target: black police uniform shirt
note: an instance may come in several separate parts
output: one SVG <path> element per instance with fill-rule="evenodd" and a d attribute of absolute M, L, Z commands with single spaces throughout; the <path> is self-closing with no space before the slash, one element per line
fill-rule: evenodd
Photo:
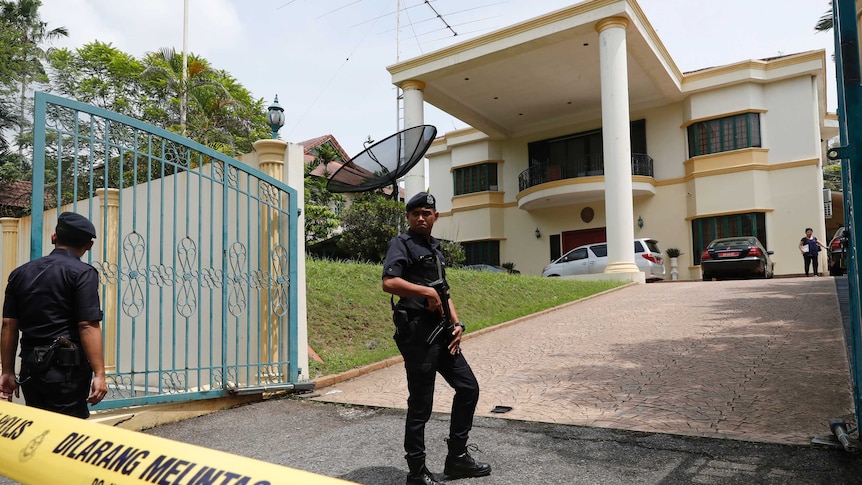
<path fill-rule="evenodd" d="M 437 259 L 440 263 L 440 272 L 445 280 L 445 263 L 440 247 L 440 242 L 434 237 L 427 238 L 408 230 L 406 234 L 399 235 L 390 241 L 383 267 L 383 277 L 399 277 L 413 283 L 425 286 L 439 278 L 437 267 L 432 254 L 436 253 Z M 428 302 L 422 297 L 400 297 L 398 307 L 409 310 L 425 310 Z"/>
<path fill-rule="evenodd" d="M 71 250 L 57 248 L 51 254 L 27 263 L 15 269 L 10 275 L 3 307 L 3 317 L 18 319 L 18 329 L 22 332 L 21 349 L 29 349 L 35 346 L 49 344 L 59 337 L 65 337 L 76 343 L 80 343 L 78 324 L 82 321 L 102 321 L 103 315 L 100 307 L 98 271 L 93 267 L 79 260 Z"/>

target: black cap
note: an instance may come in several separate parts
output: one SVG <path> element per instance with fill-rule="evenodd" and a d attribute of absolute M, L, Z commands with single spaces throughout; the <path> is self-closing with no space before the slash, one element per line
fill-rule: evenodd
<path fill-rule="evenodd" d="M 58 232 L 63 232 L 71 236 L 78 240 L 86 238 L 91 239 L 96 238 L 96 231 L 92 222 L 85 217 L 79 214 L 71 212 L 63 212 L 58 219 L 57 228 Z"/>
<path fill-rule="evenodd" d="M 409 212 L 417 208 L 430 208 L 436 210 L 435 200 L 434 196 L 426 192 L 420 192 L 414 196 L 407 202 L 406 207 L 406 211 Z"/>

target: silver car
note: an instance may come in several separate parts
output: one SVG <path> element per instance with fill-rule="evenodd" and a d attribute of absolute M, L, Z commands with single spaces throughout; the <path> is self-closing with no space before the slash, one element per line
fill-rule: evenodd
<path fill-rule="evenodd" d="M 608 263 L 606 242 L 580 246 L 571 250 L 545 267 L 542 273 L 543 277 L 552 277 L 603 273 Z M 662 254 L 658 247 L 656 240 L 645 238 L 634 240 L 635 261 L 639 269 L 644 272 L 647 281 L 663 280 L 665 275 Z"/>

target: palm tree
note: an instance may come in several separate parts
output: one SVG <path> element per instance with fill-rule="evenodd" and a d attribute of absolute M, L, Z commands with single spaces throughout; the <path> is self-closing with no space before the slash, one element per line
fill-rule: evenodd
<path fill-rule="evenodd" d="M 829 9 L 817 22 L 815 26 L 815 31 L 820 32 L 830 31 L 833 27 L 833 16 L 832 1 L 830 0 L 829 3 Z"/>
<path fill-rule="evenodd" d="M 26 114 L 25 110 L 26 102 L 26 95 L 30 82 L 34 80 L 41 81 L 47 80 L 45 69 L 41 61 L 47 58 L 47 52 L 42 45 L 58 38 L 68 36 L 68 30 L 64 27 L 60 27 L 49 30 L 47 23 L 42 21 L 38 11 L 41 6 L 41 0 L 20 0 L 16 2 L 9 0 L 2 0 L 0 4 L 0 21 L 15 32 L 16 42 L 21 50 L 17 65 L 20 71 L 15 74 L 20 85 L 19 140 L 24 138 L 24 134 Z M 23 147 L 19 141 L 18 155 L 23 158 Z"/>

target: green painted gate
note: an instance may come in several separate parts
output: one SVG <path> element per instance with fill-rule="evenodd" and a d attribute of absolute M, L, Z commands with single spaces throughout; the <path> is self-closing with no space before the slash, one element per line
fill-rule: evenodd
<path fill-rule="evenodd" d="M 92 250 L 83 259 L 98 269 L 100 276 L 108 395 L 98 408 L 105 408 L 219 397 L 234 393 L 293 387 L 301 371 L 297 365 L 297 198 L 294 190 L 278 180 L 211 149 L 170 132 L 115 113 L 43 93 L 35 93 L 35 111 L 32 214 L 30 253 L 32 259 L 51 251 L 50 238 L 60 212 L 70 210 L 93 219 L 98 235 Z"/>

